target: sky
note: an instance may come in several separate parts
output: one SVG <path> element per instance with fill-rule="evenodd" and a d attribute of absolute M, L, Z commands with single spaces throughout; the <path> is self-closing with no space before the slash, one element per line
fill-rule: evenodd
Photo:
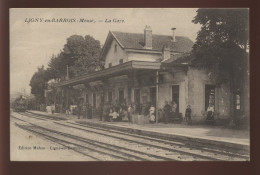
<path fill-rule="evenodd" d="M 84 36 L 89 35 L 100 41 L 103 46 L 109 31 L 118 31 L 136 33 L 143 33 L 145 25 L 150 25 L 152 29 L 153 34 L 171 35 L 172 33 L 171 28 L 176 27 L 176 36 L 188 36 L 192 41 L 196 40 L 197 33 L 201 25 L 192 23 L 192 19 L 196 16 L 196 9 L 192 8 L 164 9 L 166 8 L 148 9 L 97 9 L 93 8 L 89 9 L 60 9 L 62 8 L 51 9 L 45 8 L 47 9 L 10 9 L 10 89 L 10 93 L 20 92 L 23 88 L 28 95 L 31 89 L 29 85 L 31 78 L 36 71 L 38 67 L 44 66 L 46 69 L 51 56 L 60 53 L 68 37 L 75 34 Z M 62 18 L 63 22 L 59 22 L 60 18 Z M 79 22 L 84 18 L 85 22 Z"/>

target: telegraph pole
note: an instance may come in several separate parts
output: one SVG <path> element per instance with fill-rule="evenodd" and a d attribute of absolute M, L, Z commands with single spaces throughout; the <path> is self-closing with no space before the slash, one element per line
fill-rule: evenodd
<path fill-rule="evenodd" d="M 158 124 L 158 115 L 159 103 L 158 102 L 159 96 L 158 91 L 159 93 L 159 72 L 157 69 L 156 74 L 156 124 Z"/>

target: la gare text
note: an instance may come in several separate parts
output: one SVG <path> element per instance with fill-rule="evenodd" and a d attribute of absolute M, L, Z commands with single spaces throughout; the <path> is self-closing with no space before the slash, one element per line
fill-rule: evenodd
<path fill-rule="evenodd" d="M 125 23 L 125 20 L 121 19 L 114 18 L 110 19 L 99 20 L 84 18 L 78 18 L 80 19 L 72 18 L 53 18 L 49 19 L 41 18 L 25 18 L 25 21 L 23 22 L 30 23 L 61 23 L 77 23 L 75 22 L 82 23 L 102 23 L 100 22 L 109 23 Z"/>

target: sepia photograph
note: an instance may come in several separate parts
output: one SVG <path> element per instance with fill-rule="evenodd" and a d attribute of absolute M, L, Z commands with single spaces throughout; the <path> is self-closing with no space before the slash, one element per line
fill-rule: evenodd
<path fill-rule="evenodd" d="M 235 161 L 241 162 L 250 161 L 250 83 L 249 54 L 250 50 L 249 39 L 249 8 L 243 8 L 10 8 L 9 12 L 10 54 L 10 161 L 78 161 L 82 162 L 97 161 Z"/>

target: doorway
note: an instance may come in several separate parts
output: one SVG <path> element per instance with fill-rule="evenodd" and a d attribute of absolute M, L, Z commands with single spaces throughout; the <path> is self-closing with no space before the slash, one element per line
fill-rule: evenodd
<path fill-rule="evenodd" d="M 104 105 L 105 100 L 104 97 L 104 93 L 101 93 L 101 105 Z"/>
<path fill-rule="evenodd" d="M 97 94 L 93 93 L 93 108 L 96 108 L 96 95 Z"/>
<path fill-rule="evenodd" d="M 135 89 L 134 92 L 134 103 L 140 104 L 140 89 Z"/>
<path fill-rule="evenodd" d="M 215 85 L 205 85 L 205 109 L 206 111 L 210 104 L 211 105 L 214 107 L 215 110 Z"/>
<path fill-rule="evenodd" d="M 119 104 L 123 104 L 124 102 L 124 90 L 119 90 Z"/>
<path fill-rule="evenodd" d="M 176 113 L 177 112 L 179 112 L 179 85 L 173 85 L 172 88 L 172 103 L 174 100 L 177 105 Z"/>
<path fill-rule="evenodd" d="M 88 103 L 89 102 L 88 95 L 87 93 L 85 97 L 86 99 L 86 103 Z"/>
<path fill-rule="evenodd" d="M 151 89 L 150 87 L 150 98 L 151 106 L 152 104 L 155 108 L 156 104 L 156 87 L 152 87 Z"/>

